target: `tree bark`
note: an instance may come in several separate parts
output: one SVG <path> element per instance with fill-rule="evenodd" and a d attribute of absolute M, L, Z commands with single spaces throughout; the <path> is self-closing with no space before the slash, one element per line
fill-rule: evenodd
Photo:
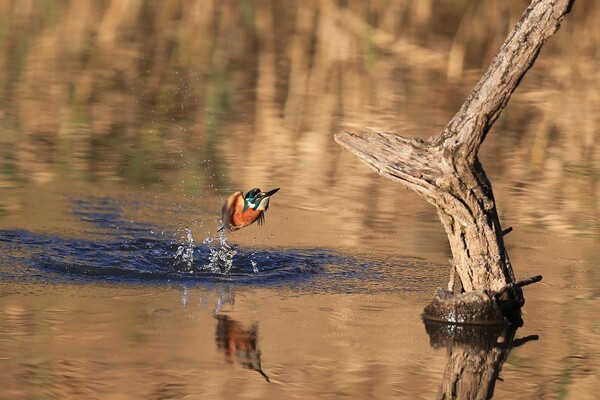
<path fill-rule="evenodd" d="M 546 40 L 557 31 L 562 20 L 570 10 L 574 0 L 533 0 L 501 47 L 488 69 L 460 109 L 440 134 L 425 141 L 418 139 L 408 139 L 394 133 L 370 131 L 361 136 L 348 132 L 336 133 L 335 141 L 367 163 L 381 174 L 414 190 L 435 206 L 448 237 L 453 258 L 453 266 L 465 291 L 482 290 L 497 291 L 516 279 L 506 250 L 491 185 L 477 157 L 479 149 L 489 130 L 504 108 L 524 75 L 533 64 Z"/>

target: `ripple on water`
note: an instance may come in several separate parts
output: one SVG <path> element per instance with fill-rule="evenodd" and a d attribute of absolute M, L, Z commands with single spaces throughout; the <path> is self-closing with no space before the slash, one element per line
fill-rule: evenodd
<path fill-rule="evenodd" d="M 306 291 L 355 293 L 365 291 L 415 291 L 414 279 L 420 279 L 426 291 L 432 291 L 427 281 L 431 282 L 438 273 L 431 273 L 437 271 L 445 271 L 445 267 L 431 265 L 417 259 L 364 259 L 323 249 L 250 249 L 229 245 L 224 236 L 205 239 L 201 244 L 195 245 L 191 234 L 182 242 L 174 240 L 165 234 L 112 241 L 65 237 L 19 230 L 0 231 L 0 250 L 2 257 L 0 264 L 0 280 L 30 280 L 41 279 L 46 282 L 83 281 L 100 281 L 148 283 L 182 282 L 188 284 L 201 284 L 215 282 L 257 285 L 286 285 L 292 289 Z"/>

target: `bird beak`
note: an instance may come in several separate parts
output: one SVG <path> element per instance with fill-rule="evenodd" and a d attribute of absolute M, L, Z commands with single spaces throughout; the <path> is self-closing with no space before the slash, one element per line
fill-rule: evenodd
<path fill-rule="evenodd" d="M 274 189 L 269 191 L 265 193 L 264 192 L 262 197 L 269 197 L 276 193 L 276 192 L 280 190 L 280 188 L 276 188 Z"/>

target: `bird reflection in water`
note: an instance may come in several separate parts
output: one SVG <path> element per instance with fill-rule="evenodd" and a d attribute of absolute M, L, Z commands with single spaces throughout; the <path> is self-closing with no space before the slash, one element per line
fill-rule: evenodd
<path fill-rule="evenodd" d="M 258 326 L 255 322 L 249 329 L 245 329 L 242 324 L 224 315 L 214 315 L 218 322 L 216 330 L 216 340 L 218 348 L 222 350 L 228 362 L 232 364 L 238 363 L 248 369 L 257 371 L 264 377 L 267 382 L 271 382 L 269 378 L 261 368 L 261 355 L 257 345 L 258 339 Z"/>

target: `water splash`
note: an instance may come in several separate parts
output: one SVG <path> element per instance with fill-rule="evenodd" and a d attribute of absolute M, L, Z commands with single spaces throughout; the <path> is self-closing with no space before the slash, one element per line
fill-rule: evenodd
<path fill-rule="evenodd" d="M 186 235 L 185 239 L 186 243 L 182 245 L 178 246 L 177 250 L 174 257 L 178 262 L 182 263 L 187 266 L 187 272 L 193 272 L 194 250 L 194 240 L 192 232 L 189 228 L 185 227 Z"/>
<path fill-rule="evenodd" d="M 228 275 L 232 273 L 234 268 L 234 258 L 238 253 L 237 246 L 228 243 L 227 237 L 223 231 L 219 232 L 217 237 L 208 235 L 201 241 L 204 246 L 198 247 L 195 246 L 193 234 L 189 228 L 185 227 L 185 233 L 183 237 L 184 243 L 179 245 L 173 256 L 176 261 L 176 266 L 179 272 L 191 273 L 198 272 L 205 272 L 222 275 Z M 259 272 L 257 261 L 253 257 L 249 260 L 245 259 L 241 262 L 250 262 L 254 275 Z M 202 255 L 208 253 L 207 263 L 202 263 Z M 194 252 L 201 258 L 195 263 Z M 252 252 L 252 257 L 256 254 Z"/>
<path fill-rule="evenodd" d="M 208 263 L 199 266 L 194 264 L 194 252 L 201 249 L 196 248 L 192 231 L 189 228 L 185 227 L 184 243 L 178 246 L 174 256 L 177 263 L 181 264 L 180 271 L 191 273 L 199 271 L 225 275 L 229 274 L 234 266 L 233 262 L 234 258 L 237 253 L 236 246 L 230 245 L 227 241 L 225 234 L 221 231 L 217 237 L 206 236 L 202 242 L 208 252 Z M 219 243 L 215 246 L 211 246 L 215 241 Z"/>
<path fill-rule="evenodd" d="M 224 232 L 220 231 L 217 239 L 218 239 L 220 247 L 209 247 L 209 263 L 203 267 L 204 269 L 214 273 L 229 274 L 233 266 L 233 258 L 237 253 L 236 246 L 233 246 L 228 243 Z"/>

